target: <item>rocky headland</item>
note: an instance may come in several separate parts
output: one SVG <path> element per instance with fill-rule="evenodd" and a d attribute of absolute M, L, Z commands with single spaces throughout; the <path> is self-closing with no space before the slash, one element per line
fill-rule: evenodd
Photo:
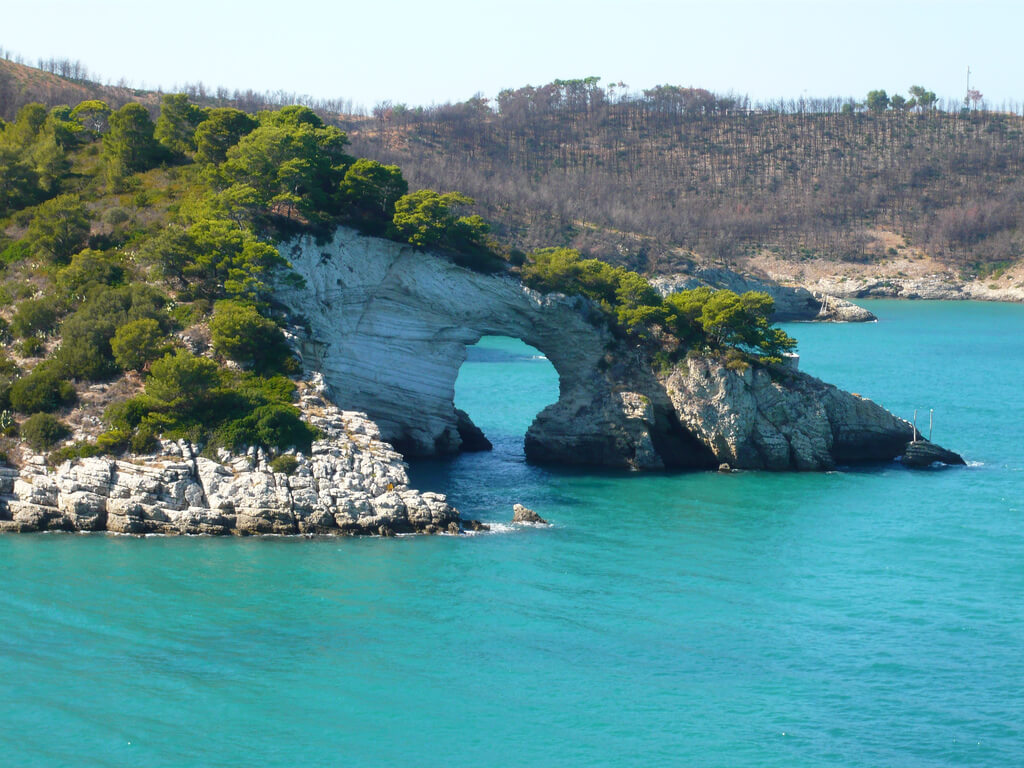
<path fill-rule="evenodd" d="M 705 285 L 718 289 L 728 289 L 740 294 L 749 291 L 763 292 L 771 295 L 775 303 L 774 321 L 804 321 L 869 322 L 877 319 L 872 313 L 826 290 L 810 290 L 802 286 L 782 284 L 773 279 L 757 277 L 718 267 L 710 268 L 694 268 L 691 272 L 655 277 L 650 281 L 663 296 Z"/>
<path fill-rule="evenodd" d="M 469 430 L 468 417 L 454 408 L 454 384 L 468 347 L 486 334 L 518 337 L 546 355 L 559 374 L 559 400 L 538 414 L 525 437 L 527 457 L 536 462 L 652 470 L 670 468 L 712 468 L 725 461 L 737 469 L 822 470 L 845 464 L 886 461 L 897 457 L 913 436 L 913 426 L 877 405 L 786 366 L 731 366 L 715 355 L 694 355 L 667 371 L 659 370 L 645 352 L 614 336 L 588 300 L 533 291 L 508 274 L 487 275 L 465 269 L 440 256 L 392 242 L 366 237 L 341 229 L 329 244 L 302 237 L 284 251 L 306 284 L 281 288 L 277 295 L 306 326 L 300 343 L 306 364 L 322 372 L 332 399 L 365 412 L 379 424 L 383 437 L 411 456 L 437 456 L 459 451 Z"/>
<path fill-rule="evenodd" d="M 583 297 L 538 293 L 507 273 L 485 274 L 467 269 L 438 254 L 340 229 L 328 244 L 304 236 L 283 249 L 302 280 L 280 285 L 276 296 L 296 323 L 292 337 L 307 373 L 297 400 L 303 418 L 321 432 L 307 455 L 291 451 L 289 461 L 272 464 L 261 450 L 203 456 L 189 441 L 163 441 L 154 455 L 119 458 L 81 458 L 49 468 L 43 456 L 25 456 L 21 468 L 0 468 L 0 531 L 107 531 L 130 534 L 274 534 L 387 535 L 406 533 L 456 533 L 481 526 L 460 516 L 442 495 L 411 490 L 403 456 L 437 456 L 490 447 L 485 435 L 454 404 L 454 384 L 469 347 L 486 334 L 518 337 L 546 355 L 559 374 L 559 400 L 539 413 L 525 436 L 526 457 L 535 462 L 640 470 L 707 469 L 828 470 L 840 465 L 888 461 L 900 455 L 914 436 L 913 427 L 876 404 L 800 372 L 792 365 L 767 366 L 695 351 L 668 369 L 655 364 L 650 352 L 614 334 L 596 306 Z M 806 296 L 793 294 L 791 300 L 812 308 Z"/>
<path fill-rule="evenodd" d="M 976 277 L 965 276 L 951 266 L 930 257 L 921 250 L 906 246 L 903 240 L 889 233 L 881 233 L 877 235 L 882 245 L 890 245 L 895 255 L 862 263 L 821 259 L 792 260 L 766 253 L 759 253 L 740 260 L 739 268 L 769 284 L 778 283 L 783 289 L 811 291 L 817 296 L 827 296 L 845 299 L 887 298 L 931 300 L 968 300 L 1010 302 L 1024 302 L 1024 263 L 1013 264 L 992 274 Z"/>

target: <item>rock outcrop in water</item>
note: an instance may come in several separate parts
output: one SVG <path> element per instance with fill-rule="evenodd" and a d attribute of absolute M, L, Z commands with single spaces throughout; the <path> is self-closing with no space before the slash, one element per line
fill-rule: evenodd
<path fill-rule="evenodd" d="M 662 380 L 682 424 L 720 460 L 735 468 L 818 470 L 829 469 L 837 465 L 877 461 L 898 456 L 913 435 L 913 426 L 871 401 L 836 388 L 809 375 L 792 370 L 749 367 L 741 371 L 732 370 L 718 360 L 699 358 L 683 363 Z"/>
<path fill-rule="evenodd" d="M 549 525 L 548 521 L 543 518 L 533 510 L 517 503 L 513 507 L 513 515 L 512 522 L 520 524 Z"/>
<path fill-rule="evenodd" d="M 189 442 L 165 442 L 159 454 L 122 460 L 91 458 L 72 461 L 50 471 L 41 457 L 35 457 L 20 469 L 0 468 L 0 531 L 72 530 L 146 534 L 375 534 L 460 532 L 460 515 L 441 495 L 410 490 L 403 458 L 382 440 L 375 424 L 362 414 L 342 411 L 325 401 L 313 387 L 306 387 L 299 402 L 306 418 L 324 432 L 308 456 L 298 455 L 292 474 L 275 473 L 259 450 L 240 457 L 224 456 L 222 463 L 197 455 Z"/>
<path fill-rule="evenodd" d="M 840 465 L 888 461 L 899 455 L 913 436 L 913 426 L 869 400 L 851 394 L 803 373 L 785 368 L 749 367 L 742 371 L 732 370 L 715 357 L 692 357 L 666 373 L 630 376 L 628 391 L 617 390 L 614 384 L 593 387 L 591 399 L 564 400 L 540 413 L 526 436 L 527 455 L 535 461 L 645 469 L 676 468 L 714 468 L 725 462 L 733 469 L 826 470 Z"/>
<path fill-rule="evenodd" d="M 658 374 L 643 351 L 613 337 L 589 302 L 581 298 L 538 294 L 508 275 L 486 275 L 467 270 L 438 255 L 343 230 L 324 246 L 306 237 L 284 250 L 306 285 L 281 289 L 277 297 L 304 319 L 309 334 L 301 343 L 306 365 L 322 372 L 334 400 L 369 414 L 379 424 L 384 438 L 411 455 L 441 455 L 458 451 L 470 431 L 467 417 L 454 409 L 454 384 L 468 347 L 485 334 L 518 337 L 545 354 L 560 375 L 559 401 L 540 412 L 526 435 L 526 456 L 538 462 L 641 469 L 712 468 L 725 461 L 735 468 L 822 470 L 842 464 L 892 460 L 912 437 L 912 426 L 875 404 L 791 369 L 758 367 L 736 372 L 714 358 L 695 358 Z"/>
<path fill-rule="evenodd" d="M 899 459 L 903 465 L 915 469 L 927 468 L 937 464 L 952 466 L 962 466 L 967 464 L 960 455 L 936 445 L 925 439 L 919 437 L 916 441 L 908 443 Z"/>

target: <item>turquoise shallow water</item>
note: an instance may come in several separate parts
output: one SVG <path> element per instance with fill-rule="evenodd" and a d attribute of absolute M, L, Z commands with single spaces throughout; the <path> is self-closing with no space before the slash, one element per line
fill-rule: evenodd
<path fill-rule="evenodd" d="M 421 486 L 446 490 L 465 513 L 489 521 L 508 520 L 514 500 L 533 506 L 556 526 L 473 536 L 389 540 L 179 539 L 49 535 L 0 536 L 0 764 L 16 766 L 370 766 L 591 765 L 820 766 L 1004 766 L 1024 763 L 1024 518 L 1021 513 L 1024 484 L 1024 306 L 871 302 L 877 325 L 789 325 L 801 341 L 802 369 L 881 402 L 902 416 L 936 411 L 935 439 L 973 460 L 969 468 L 915 473 L 893 466 L 830 474 L 643 475 L 560 472 L 530 467 L 522 460 L 521 435 L 537 410 L 556 396 L 557 380 L 547 363 L 519 342 L 489 339 L 472 352 L 457 385 L 457 398 L 496 444 L 496 452 L 414 465 L 412 475 Z"/>

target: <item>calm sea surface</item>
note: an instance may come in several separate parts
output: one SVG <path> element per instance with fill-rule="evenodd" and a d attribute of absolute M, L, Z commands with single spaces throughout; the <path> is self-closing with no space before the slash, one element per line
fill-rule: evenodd
<path fill-rule="evenodd" d="M 520 501 L 554 522 L 553 529 L 510 529 L 474 536 L 359 540 L 148 538 L 50 534 L 0 537 L 0 766 L 1013 766 L 1024 760 L 1024 307 L 974 303 L 906 303 L 863 302 L 881 318 L 877 325 L 787 325 L 799 337 L 802 369 L 878 401 L 927 430 L 927 409 L 935 409 L 935 440 L 970 459 L 968 468 L 913 473 L 894 466 L 827 474 L 643 475 L 549 471 L 524 464 L 521 436 L 537 411 L 557 396 L 557 378 L 547 361 L 516 340 L 488 339 L 472 351 L 457 383 L 457 399 L 495 443 L 496 451 L 411 468 L 419 487 L 446 491 L 466 515 L 500 524 Z"/>

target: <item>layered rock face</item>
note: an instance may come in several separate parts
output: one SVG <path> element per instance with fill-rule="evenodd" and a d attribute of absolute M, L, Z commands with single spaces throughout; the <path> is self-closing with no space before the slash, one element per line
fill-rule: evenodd
<path fill-rule="evenodd" d="M 737 469 L 800 470 L 829 470 L 839 465 L 889 461 L 900 455 L 913 434 L 913 426 L 869 400 L 853 395 L 798 371 L 781 368 L 748 367 L 745 371 L 733 371 L 715 357 L 698 357 L 682 362 L 670 371 L 657 375 L 637 372 L 619 379 L 627 389 L 595 386 L 589 399 L 566 399 L 540 413 L 526 437 L 527 456 L 539 462 L 622 467 L 634 469 L 697 468 L 711 469 L 724 462 Z"/>
<path fill-rule="evenodd" d="M 510 276 L 480 274 L 456 265 L 441 256 L 341 228 L 331 243 L 320 245 L 307 237 L 281 250 L 306 282 L 303 288 L 280 287 L 276 297 L 308 323 L 309 336 L 300 343 L 306 366 L 322 373 L 334 401 L 366 413 L 378 423 L 384 438 L 410 457 L 451 454 L 461 449 L 460 419 L 454 407 L 454 384 L 468 348 L 486 334 L 516 337 L 544 352 L 559 374 L 562 399 L 589 388 L 590 380 L 612 338 L 592 322 L 593 311 L 585 300 L 531 292 Z M 470 426 L 462 419 L 464 436 Z"/>
<path fill-rule="evenodd" d="M 699 358 L 683 362 L 662 380 L 682 425 L 713 452 L 716 458 L 734 468 L 759 468 L 775 470 L 825 470 L 840 465 L 896 458 L 913 437 L 913 426 L 871 401 L 839 389 L 806 374 L 789 370 L 747 369 L 738 373 L 715 359 Z"/>
<path fill-rule="evenodd" d="M 305 417 L 320 428 L 325 437 L 315 442 L 308 457 L 297 453 L 295 470 L 290 474 L 274 473 L 260 450 L 219 462 L 195 454 L 189 442 L 165 442 L 157 455 L 121 460 L 90 458 L 70 462 L 50 471 L 39 456 L 20 469 L 0 468 L 0 531 L 72 530 L 146 534 L 330 534 L 459 533 L 460 515 L 442 495 L 410 490 L 403 458 L 382 440 L 375 424 L 360 413 L 341 411 L 322 398 L 313 387 L 305 389 L 301 404 Z"/>

